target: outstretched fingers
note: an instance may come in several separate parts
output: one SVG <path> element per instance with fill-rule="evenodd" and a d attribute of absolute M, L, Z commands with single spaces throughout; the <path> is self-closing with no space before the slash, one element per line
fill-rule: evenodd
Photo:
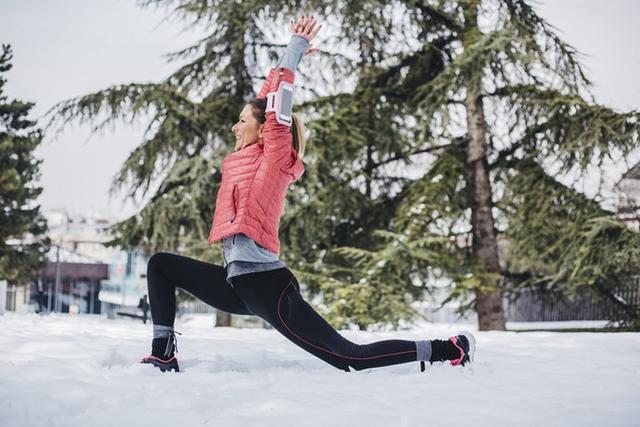
<path fill-rule="evenodd" d="M 294 24 L 294 20 L 292 18 L 290 21 L 290 27 L 292 31 L 292 32 L 297 33 L 301 32 L 304 27 L 305 21 L 304 15 L 302 15 L 298 20 L 298 22 Z"/>
<path fill-rule="evenodd" d="M 322 27 L 322 23 L 318 24 L 316 17 L 312 16 L 305 18 L 305 15 L 303 15 L 298 19 L 297 23 L 294 23 L 294 19 L 290 20 L 290 28 L 293 33 L 302 35 L 304 37 L 308 40 L 310 40 L 314 38 Z"/>
<path fill-rule="evenodd" d="M 323 24 L 321 23 L 316 27 L 311 29 L 309 35 L 310 33 L 309 38 L 312 39 L 316 36 L 322 27 Z M 316 22 L 317 24 L 317 21 L 314 21 L 314 26 Z"/>

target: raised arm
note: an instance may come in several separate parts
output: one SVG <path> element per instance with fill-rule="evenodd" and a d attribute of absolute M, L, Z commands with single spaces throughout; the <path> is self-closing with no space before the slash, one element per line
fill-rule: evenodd
<path fill-rule="evenodd" d="M 271 69 L 257 97 L 262 98 L 266 97 L 269 91 L 275 75 L 274 71 L 280 67 L 287 68 L 295 73 L 298 64 L 304 55 L 309 55 L 319 50 L 311 46 L 311 41 L 316 35 L 321 28 L 323 24 L 318 24 L 316 18 L 312 16 L 306 19 L 303 14 L 296 24 L 292 19 L 289 23 L 292 35 L 284 55 L 278 62 L 275 67 Z"/>
<path fill-rule="evenodd" d="M 257 97 L 274 97 L 283 82 L 293 85 L 297 66 L 304 55 L 318 50 L 310 47 L 310 42 L 320 29 L 322 24 L 318 25 L 317 21 L 313 16 L 305 19 L 304 15 L 294 24 L 292 20 L 290 24 L 292 35 L 284 55 L 270 71 Z M 290 123 L 276 118 L 276 111 L 271 111 L 267 108 L 265 125 L 263 132 L 264 154 L 267 161 L 283 166 L 291 157 L 291 147 L 292 137 Z M 280 111 L 280 117 L 291 117 L 291 102 L 283 101 L 281 105 L 285 111 Z M 283 90 L 277 96 L 285 100 L 292 93 Z"/>

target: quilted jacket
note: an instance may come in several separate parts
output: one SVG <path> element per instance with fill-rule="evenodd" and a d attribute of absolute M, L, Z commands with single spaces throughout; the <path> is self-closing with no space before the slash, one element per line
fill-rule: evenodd
<path fill-rule="evenodd" d="M 263 130 L 262 143 L 256 143 L 229 154 L 222 160 L 222 180 L 216 199 L 212 224 L 208 240 L 209 244 L 221 241 L 226 237 L 238 233 L 244 233 L 260 245 L 277 254 L 281 251 L 278 235 L 279 224 L 289 184 L 299 179 L 305 171 L 302 160 L 292 146 L 291 128 L 276 121 L 274 112 L 268 112 Z M 295 73 L 288 68 L 280 67 L 271 69 L 257 97 L 266 97 L 267 93 L 275 91 L 282 80 L 294 84 Z"/>

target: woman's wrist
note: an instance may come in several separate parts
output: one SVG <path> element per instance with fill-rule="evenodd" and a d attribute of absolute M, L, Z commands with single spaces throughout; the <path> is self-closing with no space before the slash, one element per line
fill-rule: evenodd
<path fill-rule="evenodd" d="M 309 46 L 309 41 L 305 35 L 297 33 L 293 33 L 287 47 L 287 49 L 283 57 L 279 63 L 281 67 L 288 68 L 294 72 Z"/>
<path fill-rule="evenodd" d="M 303 33 L 292 33 L 292 36 L 302 37 L 303 38 L 308 42 L 310 42 L 311 38 L 311 36 L 307 34 Z"/>

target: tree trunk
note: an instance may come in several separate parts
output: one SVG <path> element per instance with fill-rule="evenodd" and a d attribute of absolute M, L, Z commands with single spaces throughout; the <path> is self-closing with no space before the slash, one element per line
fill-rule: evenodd
<path fill-rule="evenodd" d="M 471 208 L 472 242 L 473 252 L 486 273 L 499 275 L 499 257 L 494 220 L 491 209 L 492 205 L 491 187 L 488 164 L 486 157 L 485 123 L 482 99 L 480 95 L 482 70 L 477 70 L 467 77 L 465 105 L 466 109 L 468 133 L 468 141 L 466 155 L 467 194 Z M 476 290 L 475 310 L 478 316 L 479 330 L 505 330 L 505 319 L 502 303 L 501 289 L 497 280 L 490 277 L 481 277 L 480 284 L 483 289 Z M 480 4 L 480 0 L 472 0 L 465 4 L 464 14 L 465 20 L 465 28 L 463 36 L 463 45 L 465 49 L 477 40 L 481 34 L 477 22 L 477 14 Z"/>
<path fill-rule="evenodd" d="M 466 159 L 466 169 L 468 184 L 468 195 L 471 208 L 472 238 L 472 244 L 473 252 L 487 273 L 500 274 L 499 257 L 494 220 L 491 209 L 492 205 L 491 186 L 489 175 L 488 164 L 485 154 L 486 149 L 484 116 L 481 98 L 470 86 L 467 91 L 466 104 L 469 141 L 467 146 Z M 485 292 L 477 290 L 475 308 L 478 316 L 479 330 L 505 330 L 505 318 L 502 303 L 501 291 L 496 279 L 482 278 L 480 282 L 482 286 L 492 288 Z"/>
<path fill-rule="evenodd" d="M 216 314 L 216 327 L 227 326 L 231 326 L 231 314 L 217 309 Z"/>

